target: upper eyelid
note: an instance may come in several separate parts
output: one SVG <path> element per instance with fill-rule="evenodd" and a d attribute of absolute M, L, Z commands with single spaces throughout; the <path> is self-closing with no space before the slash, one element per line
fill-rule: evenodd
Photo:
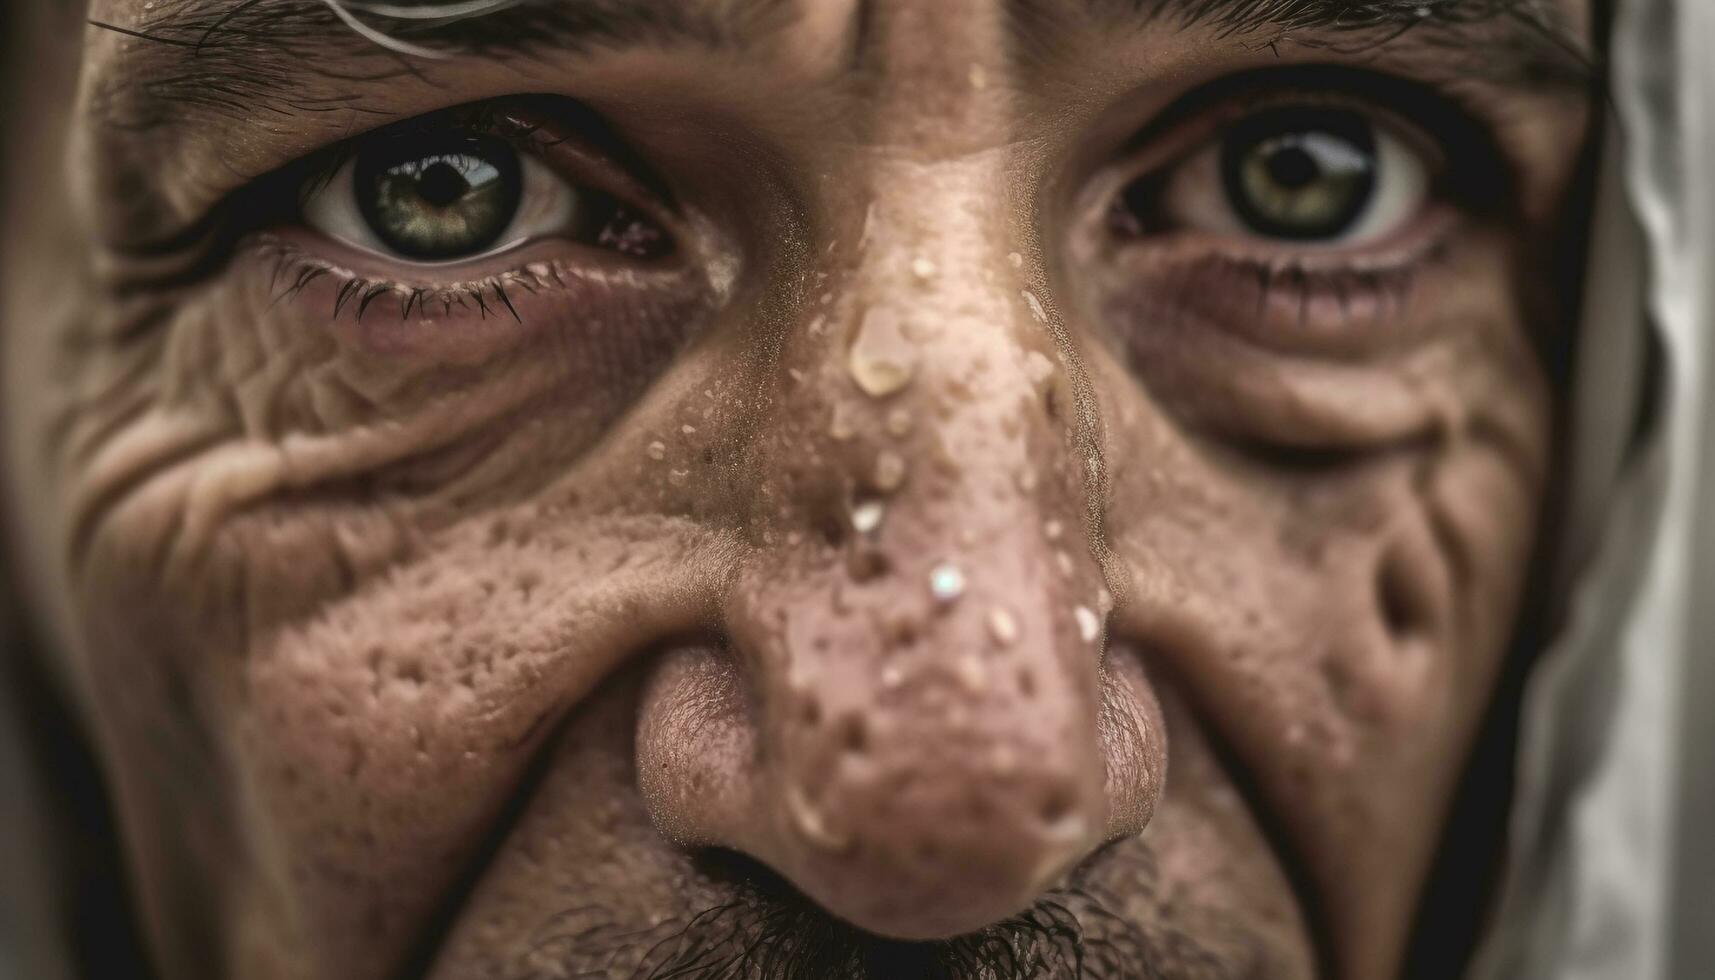
<path fill-rule="evenodd" d="M 500 135 L 549 161 L 563 177 L 628 202 L 656 220 L 671 224 L 678 205 L 668 185 L 642 159 L 631 153 L 598 115 L 562 96 L 522 95 L 490 99 L 428 112 L 347 137 L 301 157 L 244 185 L 231 195 L 241 222 L 263 225 L 295 219 L 310 195 L 327 185 L 370 142 L 394 138 L 403 139 L 460 128 Z"/>
<path fill-rule="evenodd" d="M 1479 109 L 1444 87 L 1386 72 L 1335 64 L 1312 64 L 1259 69 L 1223 77 L 1184 96 L 1143 124 L 1122 147 L 1117 166 L 1131 172 L 1125 183 L 1158 176 L 1206 145 L 1206 138 L 1220 131 L 1223 125 L 1270 107 L 1323 102 L 1329 106 L 1375 113 L 1403 135 L 1424 134 L 1442 165 L 1444 182 L 1461 191 L 1476 190 L 1484 206 L 1505 198 L 1521 172 L 1495 133 L 1496 124 L 1484 118 Z"/>
<path fill-rule="evenodd" d="M 1134 147 L 1191 121 L 1226 107 L 1252 106 L 1283 101 L 1293 97 L 1300 99 L 1330 98 L 1387 109 L 1396 102 L 1431 116 L 1434 122 L 1483 125 L 1480 108 L 1467 103 L 1453 88 L 1386 71 L 1336 63 L 1310 63 L 1252 69 L 1223 76 L 1185 93 L 1143 124 L 1127 144 Z"/>
<path fill-rule="evenodd" d="M 1338 92 L 1312 90 L 1276 92 L 1254 98 L 1233 100 L 1213 107 L 1200 116 L 1179 120 L 1172 126 L 1156 131 L 1147 145 L 1134 148 L 1126 159 L 1147 161 L 1138 168 L 1146 170 L 1172 166 L 1207 147 L 1208 138 L 1222 134 L 1229 127 L 1255 115 L 1281 109 L 1324 107 L 1378 117 L 1377 122 L 1402 131 L 1409 136 L 1421 131 L 1422 127 L 1374 100 L 1357 98 Z M 1429 147 L 1438 156 L 1441 152 L 1438 147 Z"/>

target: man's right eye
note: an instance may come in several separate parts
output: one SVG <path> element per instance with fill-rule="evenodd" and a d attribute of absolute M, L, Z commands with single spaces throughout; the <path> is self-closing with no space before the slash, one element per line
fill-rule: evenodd
<path fill-rule="evenodd" d="M 556 237 L 642 259 L 657 258 L 671 250 L 671 242 L 662 228 L 611 194 L 567 176 L 546 157 L 567 156 L 565 140 L 544 138 L 542 129 L 515 119 L 462 121 L 451 119 L 428 123 L 410 122 L 401 130 L 384 131 L 357 139 L 337 166 L 304 183 L 302 217 L 306 225 L 344 244 L 407 264 L 449 263 L 501 254 L 534 241 Z"/>

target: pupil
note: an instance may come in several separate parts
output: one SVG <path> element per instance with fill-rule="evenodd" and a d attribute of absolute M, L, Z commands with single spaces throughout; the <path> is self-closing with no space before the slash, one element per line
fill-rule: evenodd
<path fill-rule="evenodd" d="M 1315 158 L 1300 145 L 1293 144 L 1282 147 L 1268 158 L 1266 165 L 1271 179 L 1283 188 L 1297 190 L 1308 186 L 1320 176 L 1320 168 Z"/>
<path fill-rule="evenodd" d="M 436 161 L 424 169 L 418 180 L 418 193 L 428 203 L 437 207 L 445 207 L 460 199 L 470 188 L 470 184 L 456 167 L 445 161 Z"/>
<path fill-rule="evenodd" d="M 495 245 L 518 212 L 523 190 L 522 166 L 517 149 L 502 138 L 453 130 L 368 147 L 354 162 L 357 202 L 370 229 L 387 249 L 406 258 L 439 261 L 468 257 Z"/>

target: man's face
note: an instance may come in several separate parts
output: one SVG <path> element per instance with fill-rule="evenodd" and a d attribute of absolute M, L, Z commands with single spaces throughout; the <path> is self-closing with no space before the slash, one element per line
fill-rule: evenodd
<path fill-rule="evenodd" d="M 1550 466 L 1552 397 L 1543 359 L 1568 300 L 1550 282 L 1587 116 L 1579 3 L 1247 3 L 1200 0 L 546 0 L 442 23 L 409 19 L 416 5 L 337 12 L 315 0 L 102 0 L 89 30 L 71 132 L 79 250 L 68 268 L 22 254 L 3 340 L 13 514 L 50 622 L 112 784 L 143 922 L 168 977 L 1068 976 L 1078 956 L 1097 976 L 1382 978 L 1397 968 L 1447 808 L 1505 654 Z M 14 249 L 69 212 L 46 202 L 7 232 Z"/>

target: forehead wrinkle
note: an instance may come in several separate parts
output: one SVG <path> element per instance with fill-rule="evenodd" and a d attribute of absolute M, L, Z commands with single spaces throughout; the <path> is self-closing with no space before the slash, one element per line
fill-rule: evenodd
<path fill-rule="evenodd" d="M 1264 48 L 1290 43 L 1343 55 L 1364 54 L 1389 45 L 1436 53 L 1449 76 L 1462 75 L 1519 87 L 1574 89 L 1585 95 L 1595 88 L 1598 75 L 1585 33 L 1589 10 L 1577 0 L 1010 0 L 1026 48 L 1069 15 L 1081 14 L 1098 22 L 1137 29 L 1154 28 Z"/>
<path fill-rule="evenodd" d="M 98 65 L 91 107 L 101 120 L 121 128 L 148 129 L 182 120 L 186 110 L 200 109 L 246 121 L 357 107 L 365 86 L 419 73 L 416 63 L 363 37 L 342 22 L 327 0 L 177 0 L 147 8 L 133 0 L 117 3 L 112 19 L 92 19 L 92 25 L 127 36 L 110 62 Z M 451 55 L 495 59 L 556 55 L 585 56 L 600 50 L 690 45 L 716 50 L 738 48 L 774 32 L 794 18 L 794 0 L 507 0 L 479 7 L 470 0 L 340 0 L 350 13 L 372 8 L 391 13 L 449 11 L 446 17 L 360 15 L 367 27 L 410 44 L 444 51 Z M 311 87 L 337 92 L 306 96 Z"/>

